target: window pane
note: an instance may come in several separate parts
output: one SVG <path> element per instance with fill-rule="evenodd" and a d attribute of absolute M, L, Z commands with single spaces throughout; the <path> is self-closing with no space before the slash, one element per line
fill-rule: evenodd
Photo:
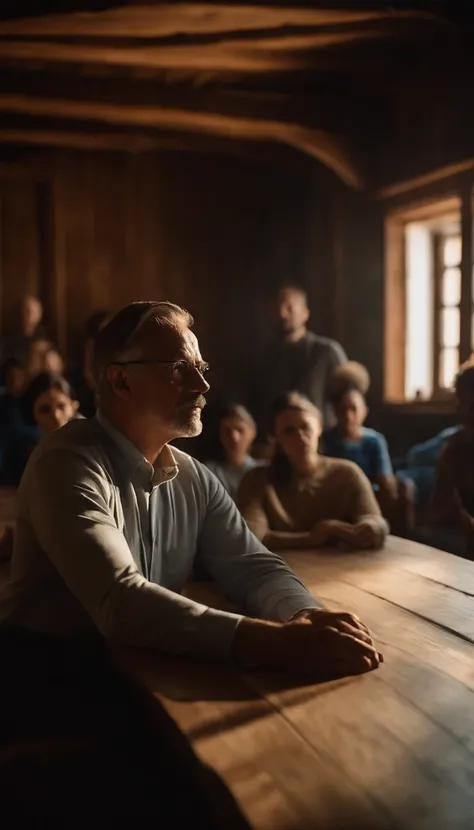
<path fill-rule="evenodd" d="M 449 268 L 444 271 L 442 285 L 442 305 L 447 306 L 455 306 L 459 305 L 461 298 L 461 272 L 459 268 Z"/>
<path fill-rule="evenodd" d="M 460 265 L 461 261 L 462 246 L 461 237 L 460 235 L 449 237 L 445 240 L 443 248 L 443 262 L 446 267 L 454 267 Z"/>
<path fill-rule="evenodd" d="M 406 331 L 405 392 L 407 399 L 413 399 L 419 396 L 425 399 L 431 397 L 433 385 L 433 310 L 433 249 L 430 229 L 418 223 L 411 223 L 406 226 L 405 233 L 406 267 Z"/>
<path fill-rule="evenodd" d="M 446 308 L 441 311 L 441 342 L 444 347 L 458 347 L 460 340 L 460 313 L 458 308 Z"/>
<path fill-rule="evenodd" d="M 459 353 L 458 349 L 445 349 L 441 351 L 440 360 L 440 375 L 439 382 L 441 387 L 447 389 L 452 388 L 455 377 L 459 369 Z"/>

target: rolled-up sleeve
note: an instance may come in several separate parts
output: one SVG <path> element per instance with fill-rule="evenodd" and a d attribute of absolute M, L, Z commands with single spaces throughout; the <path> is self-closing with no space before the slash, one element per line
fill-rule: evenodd
<path fill-rule="evenodd" d="M 47 453 L 36 462 L 28 477 L 27 517 L 38 542 L 69 590 L 80 603 L 105 638 L 117 644 L 155 648 L 176 653 L 189 653 L 204 657 L 223 658 L 229 657 L 235 630 L 242 616 L 207 607 L 148 581 L 139 572 L 125 538 L 115 521 L 110 505 L 110 487 L 104 470 L 96 463 L 68 450 L 55 450 Z"/>
<path fill-rule="evenodd" d="M 269 551 L 248 528 L 235 504 L 217 480 L 209 475 L 209 497 L 206 514 L 199 541 L 199 561 L 211 575 L 229 600 L 247 614 L 253 617 L 277 621 L 287 621 L 299 611 L 308 608 L 321 608 L 321 604 L 309 592 L 304 585 L 279 556 Z"/>

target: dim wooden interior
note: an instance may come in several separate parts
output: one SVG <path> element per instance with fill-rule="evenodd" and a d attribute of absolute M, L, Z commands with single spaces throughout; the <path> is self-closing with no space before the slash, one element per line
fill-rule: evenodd
<path fill-rule="evenodd" d="M 309 291 L 313 329 L 341 341 L 350 355 L 369 367 L 371 419 L 390 434 L 393 404 L 406 409 L 403 399 L 403 253 L 400 244 L 400 216 L 447 199 L 459 199 L 473 172 L 474 122 L 466 105 L 471 56 L 462 44 L 462 27 L 444 15 L 411 9 L 363 8 L 255 4 L 190 3 L 142 5 L 110 2 L 106 10 L 91 3 L 44 3 L 41 17 L 0 10 L 0 73 L 1 327 L 7 329 L 15 306 L 26 290 L 38 293 L 44 301 L 49 325 L 70 361 L 79 359 L 83 323 L 91 311 L 148 296 L 166 296 L 190 307 L 213 370 L 213 386 L 222 395 L 237 397 L 243 394 L 249 364 L 271 333 L 267 310 L 275 287 L 285 279 L 300 283 Z M 407 436 L 418 430 L 414 404 Z M 401 278 L 384 280 L 385 272 L 398 273 Z"/>

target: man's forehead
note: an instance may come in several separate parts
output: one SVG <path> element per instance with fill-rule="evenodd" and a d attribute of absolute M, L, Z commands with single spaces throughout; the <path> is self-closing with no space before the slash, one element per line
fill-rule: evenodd
<path fill-rule="evenodd" d="M 303 295 L 298 291 L 294 289 L 285 289 L 281 291 L 278 298 L 280 303 L 288 303 L 306 305 L 306 301 Z"/>
<path fill-rule="evenodd" d="M 162 359 L 193 358 L 199 356 L 199 346 L 198 341 L 195 335 L 188 327 L 184 326 L 174 327 L 176 326 L 158 325 L 156 323 L 147 326 L 143 333 L 142 348 L 153 352 Z"/>

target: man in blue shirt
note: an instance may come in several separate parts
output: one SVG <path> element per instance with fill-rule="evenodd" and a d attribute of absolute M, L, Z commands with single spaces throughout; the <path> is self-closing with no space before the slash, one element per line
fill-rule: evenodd
<path fill-rule="evenodd" d="M 331 676 L 358 673 L 376 668 L 380 659 L 367 628 L 351 614 L 325 611 L 281 559 L 266 549 L 249 531 L 235 505 L 215 476 L 203 465 L 186 454 L 167 445 L 172 439 L 196 436 L 201 430 L 201 413 L 209 387 L 204 377 L 206 370 L 188 312 L 169 303 L 141 302 L 124 307 L 98 334 L 94 356 L 94 372 L 98 389 L 99 413 L 95 419 L 72 422 L 45 439 L 32 456 L 20 486 L 17 523 L 10 579 L 0 603 L 0 620 L 39 633 L 73 635 L 96 631 L 113 643 L 221 659 L 231 658 L 242 664 Z M 240 613 L 216 610 L 186 598 L 180 594 L 196 563 L 211 575 Z"/>

